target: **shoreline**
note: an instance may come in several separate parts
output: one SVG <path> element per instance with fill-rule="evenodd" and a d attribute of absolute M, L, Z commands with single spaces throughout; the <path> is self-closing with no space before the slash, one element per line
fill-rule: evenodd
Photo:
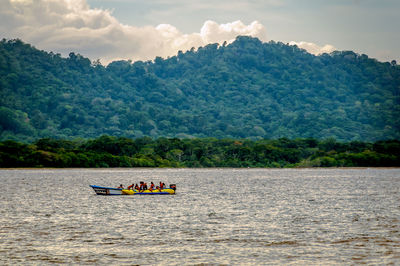
<path fill-rule="evenodd" d="M 87 169 L 100 170 L 131 170 L 135 169 L 140 170 L 152 170 L 165 169 L 172 170 L 185 169 L 203 170 L 218 169 L 222 170 L 226 169 L 245 170 L 275 170 L 280 169 L 278 170 L 289 169 L 297 170 L 310 169 L 337 169 L 342 170 L 342 169 L 346 170 L 355 169 L 355 170 L 360 169 L 400 169 L 400 167 L 378 167 L 375 166 L 371 167 L 288 167 L 278 168 L 264 167 L 266 168 L 258 167 L 192 167 L 194 168 L 188 167 L 109 167 L 105 168 L 85 167 L 60 168 L 42 167 L 32 167 L 10 168 L 0 168 L 0 172 L 2 170 L 75 170 L 82 169 L 89 170 Z"/>

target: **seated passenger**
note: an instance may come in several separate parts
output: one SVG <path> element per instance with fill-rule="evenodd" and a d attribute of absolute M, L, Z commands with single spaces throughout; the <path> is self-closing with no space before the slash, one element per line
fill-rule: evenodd
<path fill-rule="evenodd" d="M 123 189 L 124 189 L 124 187 L 121 183 L 120 186 L 116 188 Z"/>
<path fill-rule="evenodd" d="M 133 184 L 129 186 L 126 188 L 129 190 L 133 188 L 134 184 Z"/>

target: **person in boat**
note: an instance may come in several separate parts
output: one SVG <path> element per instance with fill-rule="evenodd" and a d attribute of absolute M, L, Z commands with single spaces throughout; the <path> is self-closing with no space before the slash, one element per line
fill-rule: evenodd
<path fill-rule="evenodd" d="M 136 182 L 135 189 L 135 190 L 139 190 L 139 187 L 137 183 Z"/>
<path fill-rule="evenodd" d="M 160 190 L 164 188 L 165 184 L 160 181 Z"/>
<path fill-rule="evenodd" d="M 161 190 L 159 186 L 156 186 L 156 191 L 157 189 L 160 193 L 161 191 Z"/>
<path fill-rule="evenodd" d="M 144 183 L 143 181 L 140 181 L 139 191 L 143 191 Z"/>
<path fill-rule="evenodd" d="M 131 185 L 126 188 L 129 190 L 133 188 L 134 186 L 134 184 Z"/>
<path fill-rule="evenodd" d="M 123 184 L 120 184 L 119 187 L 116 188 L 120 189 L 124 189 L 124 188 Z"/>
<path fill-rule="evenodd" d="M 147 190 L 148 189 L 147 184 L 148 183 L 144 183 L 143 186 L 143 190 Z"/>
<path fill-rule="evenodd" d="M 150 187 L 150 189 L 148 190 L 152 191 L 153 191 L 153 190 L 155 186 L 153 182 L 151 182 Z"/>

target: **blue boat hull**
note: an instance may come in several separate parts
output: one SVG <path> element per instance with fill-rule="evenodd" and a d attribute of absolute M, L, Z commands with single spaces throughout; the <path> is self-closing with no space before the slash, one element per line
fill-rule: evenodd
<path fill-rule="evenodd" d="M 97 195 L 123 195 L 122 193 L 122 189 L 117 188 L 103 187 L 94 185 L 90 185 L 93 189 Z"/>

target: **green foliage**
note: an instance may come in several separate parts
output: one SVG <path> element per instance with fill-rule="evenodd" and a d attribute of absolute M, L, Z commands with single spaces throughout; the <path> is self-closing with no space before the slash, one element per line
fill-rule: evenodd
<path fill-rule="evenodd" d="M 30 145 L 8 140 L 0 143 L 0 167 L 347 167 L 367 167 L 400 166 L 399 140 L 378 141 L 374 143 L 360 142 L 339 142 L 331 138 L 319 141 L 315 139 L 293 139 L 282 138 L 275 140 L 242 140 L 209 138 L 195 139 L 159 138 L 154 140 L 147 137 L 134 140 L 121 137 L 113 137 L 104 135 L 96 139 L 83 141 L 79 140 L 71 141 L 51 139 L 47 138 L 38 140 Z M 360 147 L 366 148 L 363 151 Z"/>
<path fill-rule="evenodd" d="M 345 51 L 315 56 L 297 47 L 274 42 L 264 43 L 252 37 L 238 37 L 232 44 L 221 46 L 212 44 L 165 59 L 158 57 L 153 61 L 144 62 L 116 61 L 104 67 L 97 61 L 92 63 L 82 55 L 70 53 L 67 59 L 57 54 L 40 51 L 19 40 L 1 40 L 0 45 L 0 140 L 12 139 L 28 142 L 40 138 L 95 138 L 102 135 L 123 136 L 130 138 L 140 138 L 144 136 L 189 138 L 196 137 L 268 139 L 289 138 L 334 138 L 341 141 L 371 141 L 400 138 L 400 67 L 393 63 L 384 63 L 350 51 Z M 108 148 L 107 152 L 122 154 L 121 145 L 128 139 L 120 140 L 117 146 L 113 146 L 117 140 L 109 137 L 104 143 Z M 246 157 L 246 151 L 232 149 L 233 163 Z M 328 139 L 320 148 L 331 146 L 331 150 L 338 152 L 342 149 Z M 99 142 L 87 143 L 89 151 L 99 150 Z M 290 161 L 297 161 L 299 154 L 291 153 L 286 159 Z M 157 161 L 141 158 L 139 164 L 151 164 Z M 354 142 L 353 148 L 360 151 L 365 149 Z M 165 150 L 160 149 L 158 155 L 165 156 Z M 140 151 L 133 146 L 129 149 L 135 152 Z M 176 158 L 177 151 L 168 155 Z M 274 155 L 269 155 L 269 160 L 273 160 Z M 179 151 L 183 147 L 174 147 Z M 206 162 L 211 165 L 216 162 Z"/>

